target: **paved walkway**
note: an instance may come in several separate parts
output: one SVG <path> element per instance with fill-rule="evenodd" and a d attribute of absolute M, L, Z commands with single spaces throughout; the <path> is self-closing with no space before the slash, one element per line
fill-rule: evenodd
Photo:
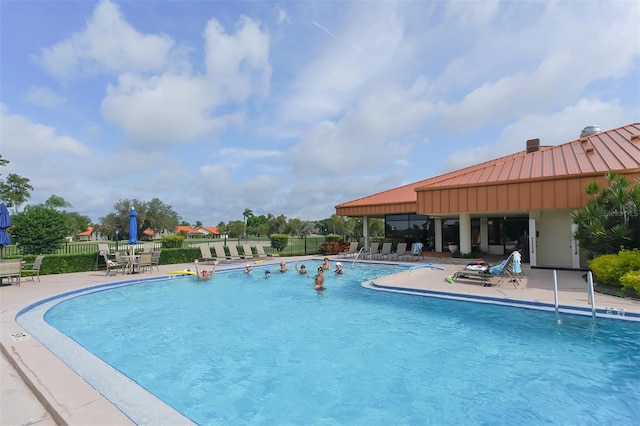
<path fill-rule="evenodd" d="M 0 385 L 0 425 L 43 425 L 66 424 L 97 425 L 132 425 L 132 421 L 50 352 L 39 342 L 31 337 L 15 321 L 16 314 L 25 307 L 53 295 L 98 284 L 123 280 L 123 276 L 106 277 L 104 271 L 42 276 L 40 283 L 24 279 L 21 286 L 0 287 L 0 346 L 2 350 Z M 532 270 L 525 269 L 525 277 L 517 289 L 508 280 L 495 287 L 484 287 L 476 280 L 459 280 L 451 285 L 445 278 L 463 267 L 458 259 L 427 259 L 422 262 L 413 262 L 414 266 L 431 263 L 444 269 L 419 268 L 375 281 L 377 289 L 412 291 L 433 296 L 453 298 L 475 298 L 496 303 L 516 304 L 522 302 L 541 307 L 554 305 L 553 271 L 536 269 Z M 557 271 L 559 305 L 564 307 L 580 309 L 588 315 L 591 309 L 583 272 Z M 595 298 L 599 316 L 608 312 L 611 317 L 622 314 L 640 316 L 640 301 L 615 297 L 596 293 Z M 159 276 L 173 270 L 185 269 L 193 265 L 161 265 L 159 270 L 141 277 Z M 220 269 L 231 267 L 221 265 Z M 295 258 L 285 258 L 289 262 Z M 348 260 L 343 262 L 348 267 Z"/>

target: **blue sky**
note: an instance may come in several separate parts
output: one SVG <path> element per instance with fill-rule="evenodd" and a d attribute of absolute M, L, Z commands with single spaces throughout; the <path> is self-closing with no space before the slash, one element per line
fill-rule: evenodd
<path fill-rule="evenodd" d="M 335 213 L 334 205 L 524 149 L 526 140 L 538 137 L 545 146 L 575 140 L 584 126 L 598 124 L 604 130 L 640 121 L 640 3 L 633 1 L 505 1 L 280 1 L 0 1 L 0 154 L 11 163 L 1 171 L 29 178 L 34 189 L 30 203 L 41 203 L 53 194 L 63 197 L 77 211 L 95 221 L 111 212 L 118 199 L 159 200 L 170 205 L 185 221 L 210 225 L 241 219 L 244 209 L 306 220 L 320 220 Z"/>

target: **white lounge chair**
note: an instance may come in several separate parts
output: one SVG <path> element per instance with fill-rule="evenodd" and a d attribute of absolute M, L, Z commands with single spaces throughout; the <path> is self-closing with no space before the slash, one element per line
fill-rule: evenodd
<path fill-rule="evenodd" d="M 230 244 L 232 245 L 227 245 L 230 255 L 229 256 L 229 260 L 242 260 L 242 258 L 239 254 L 237 248 L 234 244 Z"/>
<path fill-rule="evenodd" d="M 255 246 L 259 257 L 261 258 L 272 257 L 279 257 L 279 254 L 274 252 L 270 254 L 267 254 L 265 251 L 263 246 L 259 244 Z"/>
<path fill-rule="evenodd" d="M 391 261 L 391 259 L 397 260 L 401 260 L 401 258 L 407 254 L 407 250 L 406 249 L 407 244 L 406 242 L 404 243 L 398 243 L 397 247 L 395 252 L 390 254 L 388 257 Z"/>
<path fill-rule="evenodd" d="M 212 263 L 214 262 L 216 258 L 212 256 L 210 249 L 211 248 L 207 245 L 203 244 L 199 246 L 201 253 L 201 257 L 200 262 L 205 263 Z"/>
<path fill-rule="evenodd" d="M 355 256 L 358 252 L 358 242 L 351 242 L 348 250 L 340 253 L 339 255 L 343 257 L 350 257 Z"/>
<path fill-rule="evenodd" d="M 392 242 L 384 242 L 382 246 L 380 253 L 373 255 L 372 256 L 373 259 L 377 259 L 388 258 L 391 253 L 392 246 Z"/>
<path fill-rule="evenodd" d="M 244 255 L 244 259 L 246 259 L 255 258 L 255 257 L 249 244 L 242 244 L 243 251 Z"/>
<path fill-rule="evenodd" d="M 370 258 L 372 258 L 378 254 L 379 252 L 379 243 L 377 242 L 373 242 L 370 244 L 369 251 L 368 249 Z"/>
<path fill-rule="evenodd" d="M 214 244 L 214 248 L 216 253 L 216 260 L 219 262 L 229 262 L 231 259 L 231 257 L 226 255 L 225 249 L 223 245 L 221 244 Z"/>

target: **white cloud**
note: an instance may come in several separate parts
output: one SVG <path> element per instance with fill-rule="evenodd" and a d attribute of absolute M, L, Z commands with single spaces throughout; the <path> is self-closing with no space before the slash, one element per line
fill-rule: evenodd
<path fill-rule="evenodd" d="M 41 107 L 48 108 L 55 108 L 60 106 L 65 103 L 66 100 L 65 97 L 58 94 L 52 90 L 48 88 L 44 87 L 30 87 L 25 96 L 26 100 L 30 103 Z"/>
<path fill-rule="evenodd" d="M 532 114 L 524 115 L 515 122 L 504 127 L 496 141 L 477 141 L 478 146 L 451 154 L 444 162 L 444 168 L 448 171 L 454 170 L 516 152 L 525 150 L 526 140 L 536 138 L 540 139 L 541 145 L 556 145 L 579 138 L 580 130 L 589 125 L 598 125 L 604 130 L 617 127 L 624 123 L 632 122 L 637 119 L 638 109 L 632 110 L 626 110 L 615 100 L 606 103 L 598 99 L 580 98 L 576 104 L 569 106 L 550 114 Z"/>
<path fill-rule="evenodd" d="M 407 91 L 388 89 L 363 97 L 355 109 L 348 112 L 337 122 L 325 121 L 313 127 L 302 139 L 301 143 L 290 149 L 295 165 L 295 173 L 300 176 L 315 174 L 337 176 L 359 174 L 390 167 L 395 163 L 401 162 L 410 155 L 413 147 L 411 143 L 398 141 L 421 126 L 433 109 L 432 105 L 418 98 L 412 97 Z"/>
<path fill-rule="evenodd" d="M 174 43 L 172 39 L 163 35 L 147 35 L 140 33 L 124 20 L 119 6 L 108 0 L 102 0 L 97 6 L 92 16 L 88 21 L 83 32 L 73 34 L 70 38 L 59 42 L 49 48 L 44 48 L 38 60 L 49 74 L 65 82 L 79 73 L 119 73 L 125 71 L 138 71 L 143 72 L 160 70 L 166 67 L 171 53 L 171 49 Z"/>
<path fill-rule="evenodd" d="M 23 116 L 9 114 L 7 106 L 1 103 L 0 114 L 0 141 L 3 153 L 9 151 L 18 155 L 31 155 L 35 152 L 39 153 L 38 158 L 42 158 L 41 154 L 61 153 L 65 155 L 69 155 L 78 159 L 87 158 L 90 154 L 90 150 L 85 144 L 71 137 L 63 135 L 59 135 L 54 127 L 49 126 L 38 123 L 33 123 Z"/>
<path fill-rule="evenodd" d="M 204 32 L 205 42 L 205 59 L 208 78 L 219 90 L 222 101 L 242 101 L 253 95 L 264 95 L 268 93 L 271 70 L 268 59 L 269 53 L 269 36 L 266 30 L 261 30 L 259 24 L 250 18 L 242 16 L 237 24 L 235 36 L 226 34 L 221 24 L 215 18 L 209 21 Z"/>
<path fill-rule="evenodd" d="M 243 114 L 238 112 L 215 117 L 212 112 L 216 104 L 216 99 L 210 96 L 210 85 L 204 78 L 167 74 L 158 77 L 144 78 L 131 74 L 123 74 L 118 81 L 118 85 L 107 87 L 107 95 L 101 106 L 102 113 L 107 120 L 116 124 L 136 143 L 140 142 L 141 146 L 178 145 L 189 143 L 194 139 L 210 132 L 224 128 L 231 124 L 239 124 L 243 119 Z"/>

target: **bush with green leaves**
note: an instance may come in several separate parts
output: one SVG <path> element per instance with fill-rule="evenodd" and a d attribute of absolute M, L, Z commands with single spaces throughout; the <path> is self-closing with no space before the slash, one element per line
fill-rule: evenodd
<path fill-rule="evenodd" d="M 631 182 L 624 176 L 619 175 L 614 172 L 609 172 L 605 176 L 609 183 L 609 187 L 602 187 L 596 182 L 589 184 L 585 191 L 591 198 L 587 206 L 571 213 L 572 221 L 578 226 L 573 237 L 579 241 L 581 248 L 587 250 L 590 256 L 595 257 L 599 255 L 616 253 L 622 248 L 630 249 L 640 247 L 640 181 Z"/>
<path fill-rule="evenodd" d="M 342 236 L 341 235 L 333 234 L 329 234 L 327 235 L 326 236 L 326 241 L 329 242 L 338 242 L 342 240 Z"/>
<path fill-rule="evenodd" d="M 180 235 L 169 235 L 171 236 L 166 236 L 161 239 L 162 248 L 181 248 L 184 240 L 184 237 Z"/>
<path fill-rule="evenodd" d="M 285 234 L 272 234 L 270 238 L 271 243 L 271 247 L 275 250 L 279 252 L 281 252 L 288 246 L 289 236 Z"/>
<path fill-rule="evenodd" d="M 613 254 L 603 255 L 590 260 L 589 265 L 595 276 L 598 283 L 617 287 L 622 285 L 622 277 L 629 272 L 633 272 L 640 271 L 640 252 L 637 248 L 633 250 L 622 250 L 617 254 Z"/>
<path fill-rule="evenodd" d="M 42 205 L 28 205 L 23 212 L 12 215 L 12 225 L 10 231 L 15 243 L 21 247 L 22 253 L 26 255 L 33 254 L 48 254 L 55 253 L 68 234 L 68 222 L 65 214 L 51 207 L 46 207 Z"/>
<path fill-rule="evenodd" d="M 620 281 L 623 287 L 628 288 L 635 290 L 640 297 L 640 270 L 638 271 L 630 271 L 623 275 L 620 279 Z"/>

